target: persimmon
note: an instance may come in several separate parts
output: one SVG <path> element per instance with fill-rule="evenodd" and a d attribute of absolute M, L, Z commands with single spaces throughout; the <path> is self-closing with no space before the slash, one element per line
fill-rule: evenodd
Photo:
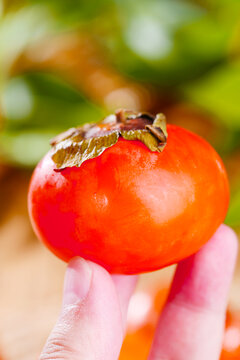
<path fill-rule="evenodd" d="M 239 360 L 240 358 L 240 315 L 239 311 L 235 311 L 235 312 L 228 310 L 226 318 L 226 323 L 224 336 L 223 341 L 222 351 L 221 355 L 220 360 Z"/>
<path fill-rule="evenodd" d="M 178 126 L 170 125 L 166 126 L 162 115 L 153 116 L 126 111 L 120 111 L 96 125 L 86 125 L 80 128 L 71 129 L 53 140 L 52 148 L 40 162 L 33 173 L 29 191 L 29 210 L 32 223 L 36 233 L 52 252 L 65 261 L 75 256 L 80 256 L 98 263 L 113 273 L 133 274 L 156 270 L 181 260 L 196 252 L 214 233 L 225 217 L 229 201 L 229 190 L 227 177 L 222 160 L 213 148 L 202 138 Z"/>

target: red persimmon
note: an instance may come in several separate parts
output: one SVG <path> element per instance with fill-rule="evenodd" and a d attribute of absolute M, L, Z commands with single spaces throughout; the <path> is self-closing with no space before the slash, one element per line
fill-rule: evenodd
<path fill-rule="evenodd" d="M 29 210 L 32 223 L 36 233 L 52 252 L 65 261 L 75 256 L 80 256 L 98 263 L 113 273 L 133 274 L 155 270 L 177 262 L 196 252 L 213 234 L 225 218 L 229 201 L 229 192 L 227 176 L 221 159 L 212 147 L 200 137 L 178 126 L 167 125 L 168 137 L 165 148 L 159 143 L 162 152 L 150 150 L 147 141 L 140 141 L 131 135 L 130 140 L 121 132 L 109 147 L 109 138 L 99 142 L 99 134 L 106 137 L 116 133 L 116 127 L 109 120 L 104 123 L 84 130 L 85 140 L 74 129 L 53 142 L 54 148 L 40 161 L 33 174 L 29 191 Z M 151 118 L 141 114 L 130 116 L 124 114 L 125 118 L 114 120 L 123 123 L 126 129 L 141 129 L 146 136 L 147 131 L 160 142 L 164 142 L 164 127 L 153 130 L 149 124 Z M 101 151 L 91 148 L 87 155 L 79 154 L 85 146 L 82 141 L 89 141 L 97 137 L 98 141 L 94 143 Z M 148 125 L 142 123 L 144 116 Z M 155 134 L 157 129 L 161 137 Z"/>

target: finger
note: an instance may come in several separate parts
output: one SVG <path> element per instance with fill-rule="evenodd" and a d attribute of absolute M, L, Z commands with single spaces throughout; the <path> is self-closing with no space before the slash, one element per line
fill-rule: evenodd
<path fill-rule="evenodd" d="M 112 275 L 112 278 L 117 290 L 120 305 L 121 309 L 122 317 L 123 324 L 126 324 L 128 307 L 131 296 L 133 294 L 138 278 L 138 276 L 130 275 Z"/>
<path fill-rule="evenodd" d="M 234 268 L 237 251 L 237 239 L 235 234 L 231 229 L 224 225 L 222 225 L 211 239 L 198 253 L 183 261 L 179 264 L 174 278 L 170 295 L 159 321 L 149 360 L 163 360 L 218 360 L 220 352 L 224 327 L 228 291 Z"/>
<path fill-rule="evenodd" d="M 60 316 L 53 330 L 48 339 L 44 349 L 39 360 L 59 359 L 64 360 L 94 359 L 105 360 L 117 360 L 123 340 L 124 328 L 120 304 L 115 284 L 107 271 L 98 265 L 80 258 L 75 258 L 70 261 L 66 274 L 64 288 L 63 307 Z M 130 296 L 127 292 L 132 290 L 132 286 L 126 286 L 126 299 Z M 126 278 L 126 284 L 128 284 L 128 279 Z M 131 284 L 133 279 L 129 279 Z"/>

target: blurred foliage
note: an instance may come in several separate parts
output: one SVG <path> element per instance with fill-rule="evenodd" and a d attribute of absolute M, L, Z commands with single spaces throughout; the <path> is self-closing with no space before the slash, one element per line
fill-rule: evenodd
<path fill-rule="evenodd" d="M 226 223 L 231 226 L 234 227 L 239 227 L 240 225 L 240 192 L 238 188 L 238 191 L 235 192 L 232 197 L 232 202 L 231 200 L 230 206 L 226 219 Z"/>
<path fill-rule="evenodd" d="M 240 149 L 240 0 L 234 0 L 91 0 L 87 2 L 79 0 L 0 0 L 0 124 L 2 131 L 0 135 L 0 154 L 2 162 L 23 166 L 34 166 L 48 148 L 49 139 L 60 131 L 87 121 L 96 121 L 116 106 L 129 106 L 133 108 L 151 111 L 162 110 L 171 114 L 171 108 L 183 103 L 190 107 L 195 107 L 203 116 L 192 117 L 192 122 L 197 124 L 188 128 L 198 128 L 200 135 L 205 136 L 205 130 L 201 132 L 201 126 L 206 127 L 206 118 L 209 128 L 208 139 L 217 149 L 223 157 L 227 167 L 230 160 Z M 240 226 L 240 197 L 238 186 L 234 186 L 227 222 L 234 226 Z M 238 163 L 234 177 L 234 183 L 240 183 L 240 168 Z M 190 121 L 182 119 L 179 125 L 188 127 Z"/>
<path fill-rule="evenodd" d="M 102 110 L 98 107 L 90 102 L 73 88 L 58 78 L 50 74 L 39 74 L 29 73 L 22 76 L 16 77 L 8 81 L 2 94 L 2 104 L 4 112 L 8 119 L 3 131 L 0 133 L 1 153 L 10 160 L 21 165 L 34 166 L 39 160 L 49 149 L 49 140 L 58 133 L 65 130 L 67 126 L 76 126 L 89 121 L 98 121 L 103 115 Z"/>
<path fill-rule="evenodd" d="M 186 92 L 189 99 L 196 104 L 213 114 L 217 121 L 221 121 L 227 126 L 236 130 L 240 129 L 240 60 L 221 65 L 189 86 L 187 88 Z"/>

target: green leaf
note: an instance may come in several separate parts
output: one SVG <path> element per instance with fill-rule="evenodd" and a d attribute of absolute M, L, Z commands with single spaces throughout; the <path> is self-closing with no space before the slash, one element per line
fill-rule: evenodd
<path fill-rule="evenodd" d="M 91 102 L 81 93 L 68 84 L 59 77 L 52 74 L 42 73 L 30 73 L 24 75 L 12 78 L 7 82 L 1 95 L 2 105 L 5 116 L 7 118 L 6 129 L 9 131 L 21 131 L 29 129 L 45 128 L 57 133 L 67 128 L 88 122 L 96 122 L 100 118 L 104 116 L 104 110 Z"/>
<path fill-rule="evenodd" d="M 140 1 L 119 1 L 119 12 L 121 16 L 119 22 L 119 31 L 106 36 L 103 41 L 107 43 L 111 36 L 109 50 L 112 54 L 113 62 L 124 72 L 138 79 L 153 83 L 167 88 L 178 85 L 198 77 L 217 63 L 224 60 L 228 54 L 228 44 L 232 38 L 238 21 L 234 16 L 231 23 L 225 16 L 226 10 L 224 6 L 219 4 L 217 10 L 205 7 L 196 2 L 160 0 Z"/>
<path fill-rule="evenodd" d="M 238 192 L 233 193 L 230 204 L 229 210 L 227 216 L 225 220 L 225 223 L 233 227 L 239 227 L 240 225 L 240 190 L 236 191 Z"/>
<path fill-rule="evenodd" d="M 39 5 L 23 7 L 23 8 L 16 11 L 12 11 L 3 16 L 0 23 L 0 69 L 5 76 L 11 65 L 16 58 L 29 44 L 37 41 L 47 35 L 52 33 L 55 26 L 53 17 L 51 15 L 48 8 L 39 4 Z"/>
<path fill-rule="evenodd" d="M 184 91 L 189 100 L 210 113 L 216 118 L 220 120 L 224 125 L 232 129 L 240 129 L 240 66 L 240 62 L 236 61 L 222 66 L 215 69 L 205 76 L 191 85 L 186 87 Z"/>
<path fill-rule="evenodd" d="M 54 136 L 53 132 L 41 130 L 40 129 L 36 131 L 32 131 L 12 132 L 4 132 L 0 133 L 0 158 L 2 162 L 25 167 L 34 167 L 39 161 L 50 149 L 49 143 L 50 139 Z"/>

